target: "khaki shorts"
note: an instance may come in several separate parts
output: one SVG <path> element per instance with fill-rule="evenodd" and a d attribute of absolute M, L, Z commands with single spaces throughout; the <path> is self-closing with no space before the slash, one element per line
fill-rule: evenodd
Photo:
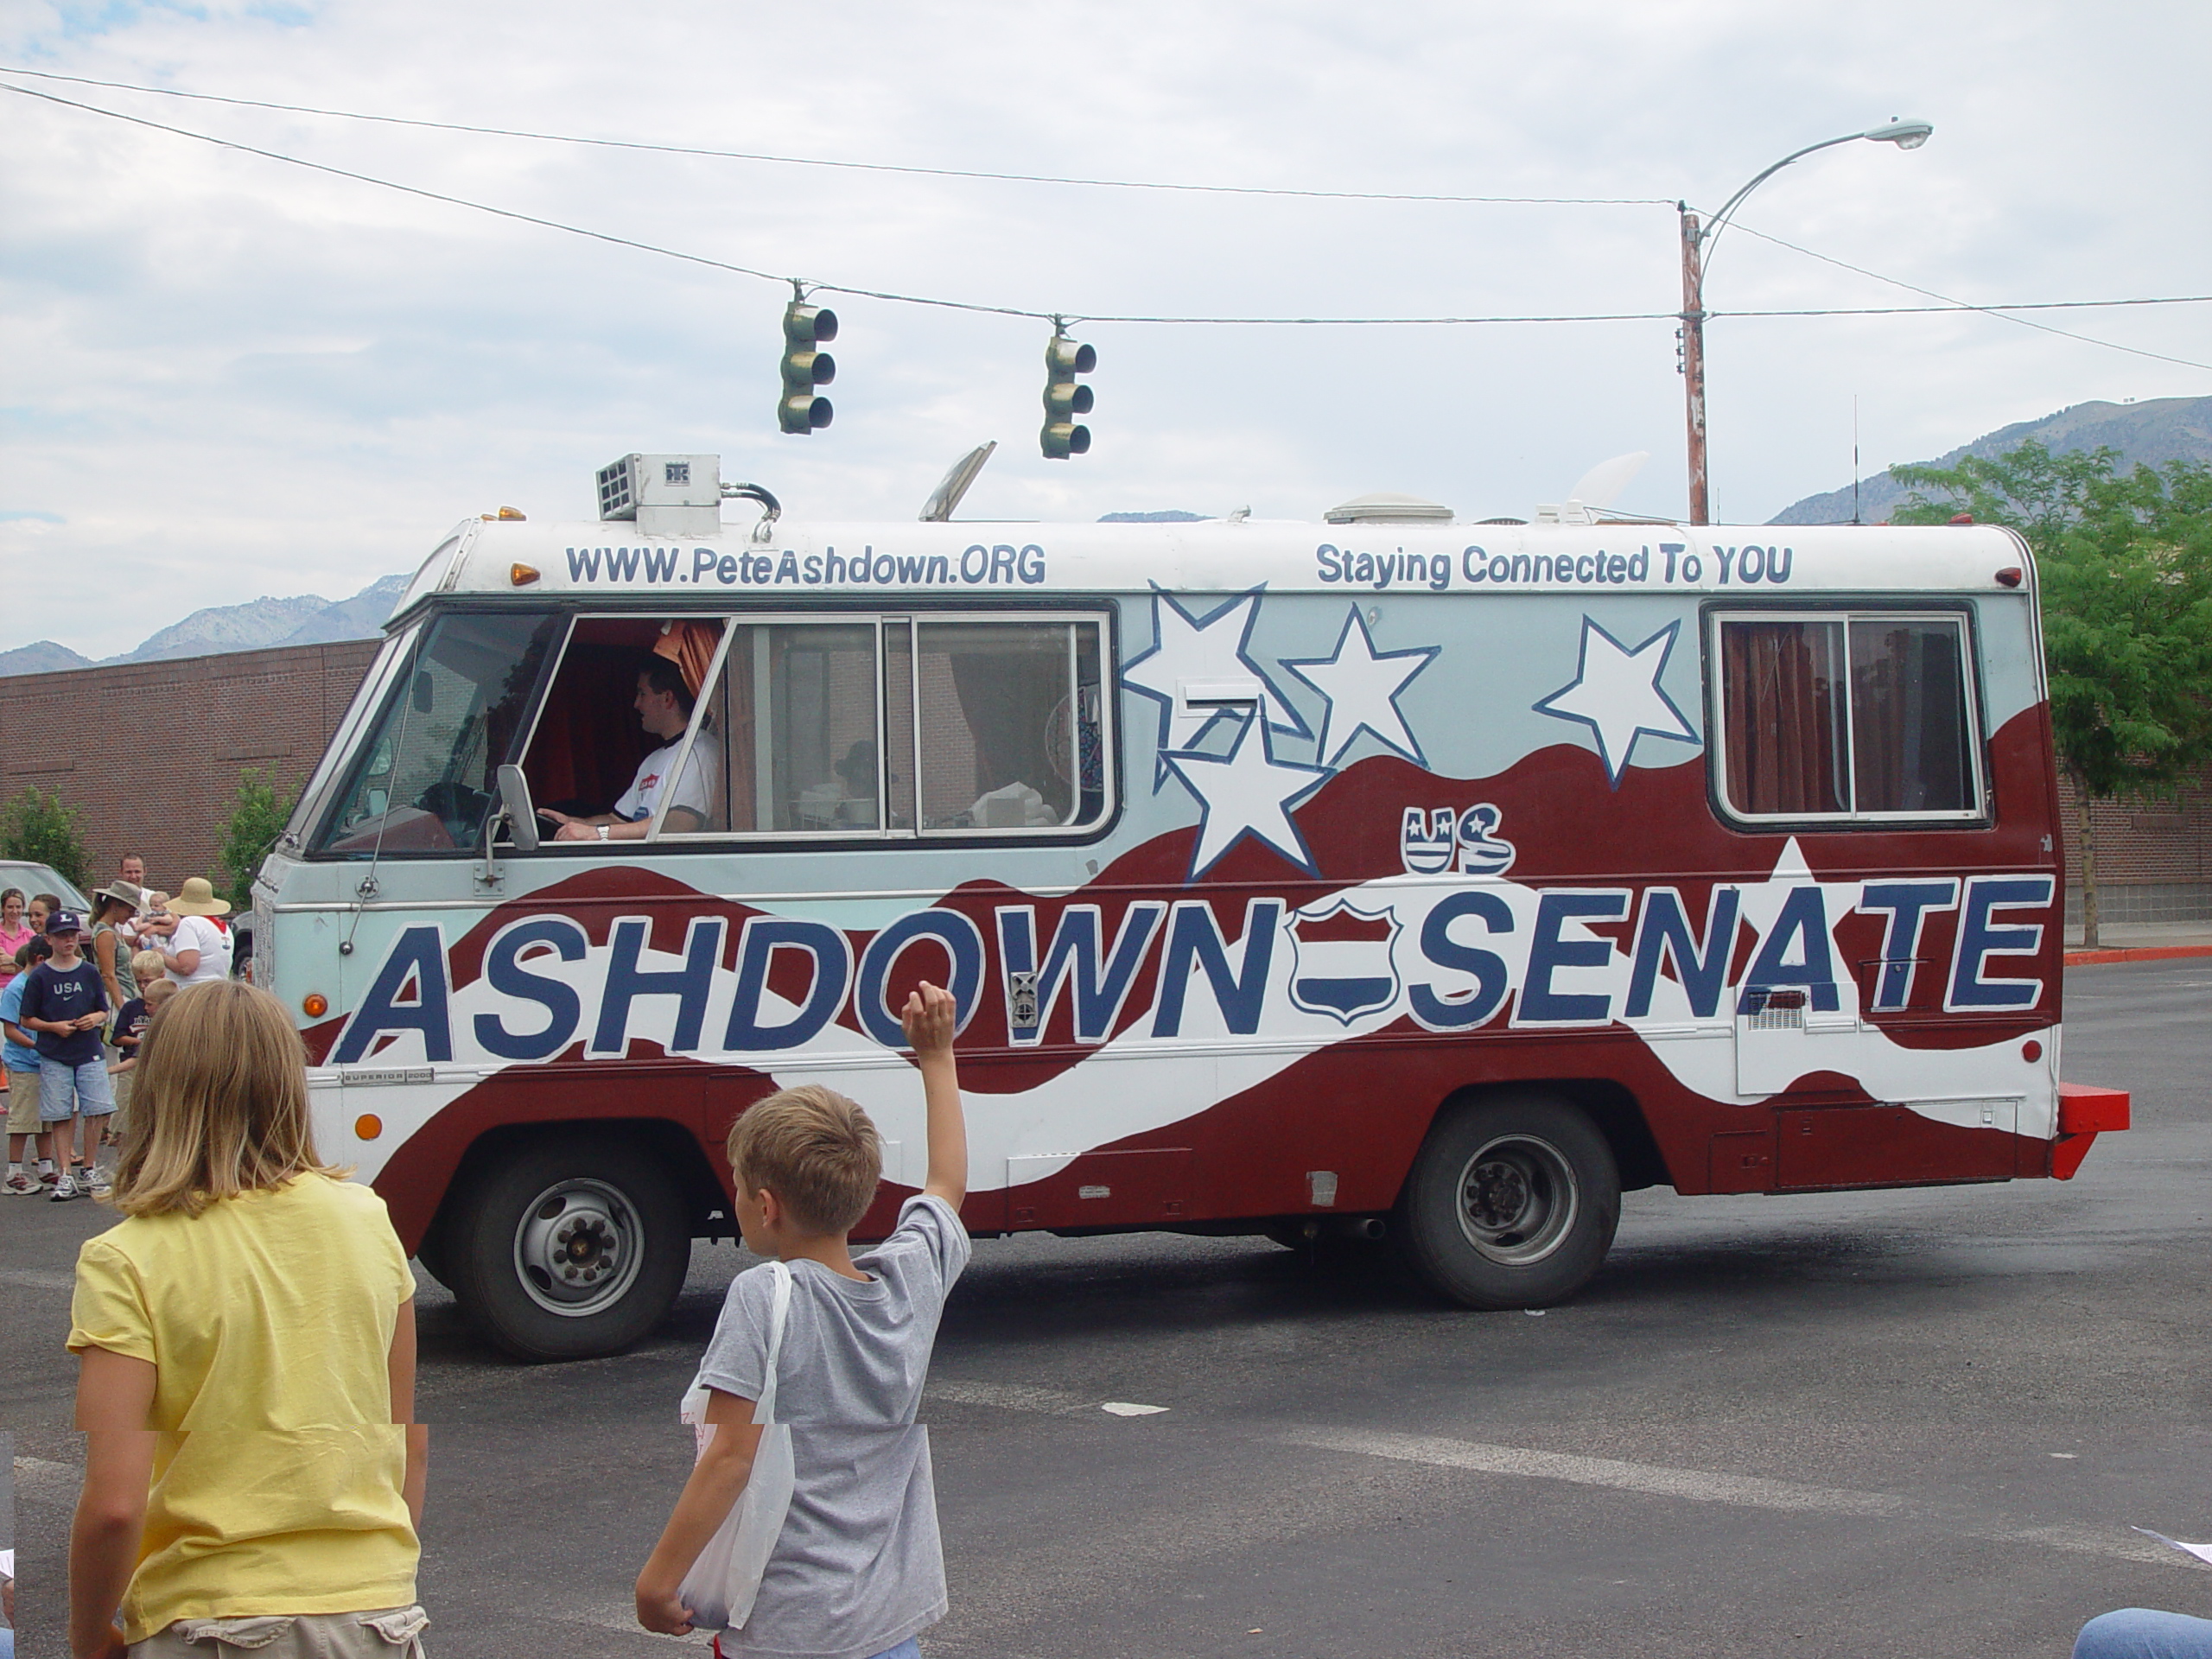
<path fill-rule="evenodd" d="M 111 1132 L 120 1135 L 125 1127 L 127 1109 L 130 1102 L 136 1074 L 135 1070 L 118 1074 L 111 1071 L 109 1079 L 115 1103 L 115 1110 L 106 1128 Z M 106 1061 L 111 1066 L 122 1060 L 124 1052 L 111 1045 L 104 1046 Z"/>
<path fill-rule="evenodd" d="M 131 1659 L 425 1659 L 420 1634 L 428 1624 L 427 1614 L 417 1605 L 386 1611 L 324 1615 L 275 1615 L 180 1620 L 127 1649 Z"/>
<path fill-rule="evenodd" d="M 47 1128 L 39 1120 L 39 1074 L 35 1070 L 25 1071 L 10 1069 L 7 1071 L 8 1133 L 12 1135 L 40 1134 Z"/>

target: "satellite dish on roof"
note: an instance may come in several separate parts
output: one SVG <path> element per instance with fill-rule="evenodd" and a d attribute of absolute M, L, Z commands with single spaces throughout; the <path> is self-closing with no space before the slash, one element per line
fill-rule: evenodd
<path fill-rule="evenodd" d="M 918 517 L 920 522 L 947 522 L 995 448 L 995 441 L 991 441 L 971 450 L 954 464 L 929 498 Z"/>
<path fill-rule="evenodd" d="M 1328 524 L 1381 523 L 1450 523 L 1455 515 L 1449 507 L 1419 498 L 1395 493 L 1382 492 L 1359 496 L 1328 511 L 1323 517 Z"/>
<path fill-rule="evenodd" d="M 1649 451 L 1637 451 L 1608 459 L 1588 470 L 1568 493 L 1567 499 L 1592 509 L 1610 508 L 1649 460 Z"/>

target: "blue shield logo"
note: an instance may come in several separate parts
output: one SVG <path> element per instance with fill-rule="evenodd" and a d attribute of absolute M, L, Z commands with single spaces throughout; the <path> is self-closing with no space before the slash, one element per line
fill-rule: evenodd
<path fill-rule="evenodd" d="M 1389 907 L 1363 911 L 1339 896 L 1292 913 L 1284 923 L 1294 952 L 1289 993 L 1294 1004 L 1306 1012 L 1327 1014 L 1347 1027 L 1357 1017 L 1391 1007 L 1399 995 L 1400 983 L 1393 957 L 1393 944 L 1402 928 Z"/>

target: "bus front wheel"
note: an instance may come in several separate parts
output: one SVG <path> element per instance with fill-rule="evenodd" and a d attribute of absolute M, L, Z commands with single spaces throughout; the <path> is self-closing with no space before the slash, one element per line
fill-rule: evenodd
<path fill-rule="evenodd" d="M 599 1357 L 620 1351 L 642 1338 L 664 1319 L 681 1287 L 690 1256 L 688 1217 L 673 1175 L 649 1152 L 612 1136 L 573 1131 L 532 1140 L 496 1159 L 469 1190 L 454 1195 L 455 1207 L 442 1224 L 441 1265 L 453 1274 L 448 1282 L 470 1323 L 515 1357 L 535 1363 Z"/>
<path fill-rule="evenodd" d="M 1585 1114 L 1566 1101 L 1541 1093 L 1517 1092 L 1486 1096 L 1439 1114 L 1408 1178 L 1396 1232 L 1412 1267 L 1437 1292 L 1468 1307 L 1492 1310 L 1547 1306 L 1572 1295 L 1597 1271 L 1611 1245 L 1618 1221 L 1620 1185 L 1616 1161 L 1605 1137 Z"/>

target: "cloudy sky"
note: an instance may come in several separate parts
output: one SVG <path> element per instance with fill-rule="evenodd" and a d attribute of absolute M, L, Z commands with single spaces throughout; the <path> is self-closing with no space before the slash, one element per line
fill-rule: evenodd
<path fill-rule="evenodd" d="M 0 649 L 45 637 L 105 656 L 200 606 L 311 591 L 335 598 L 418 562 L 456 518 L 510 503 L 537 517 L 588 517 L 592 468 L 630 449 L 717 452 L 803 517 L 911 518 L 949 462 L 981 439 L 1002 441 L 963 517 L 1064 519 L 1154 507 L 1309 518 L 1365 490 L 1408 490 L 1476 517 L 1526 513 L 1609 455 L 1652 452 L 1620 506 L 1679 514 L 1686 502 L 1672 321 L 1392 328 L 1082 325 L 1100 355 L 1091 454 L 1053 463 L 1037 454 L 1046 323 L 840 296 L 835 427 L 801 440 L 773 429 L 782 290 L 772 283 L 501 219 L 6 92 L 0 147 Z M 1336 191 L 1688 200 L 1707 209 L 1789 149 L 1902 115 L 1936 124 L 1923 149 L 1859 143 L 1821 153 L 1764 185 L 1740 224 L 1905 283 L 1979 303 L 2212 292 L 2212 108 L 2202 92 L 2212 14 L 2202 3 L 1773 4 L 1728 0 L 1621 3 L 940 4 L 428 3 L 428 0 L 10 5 L 0 9 L 0 60 L 16 69 L 423 119 L 906 166 Z M 928 178 L 465 136 L 0 75 L 0 80 L 354 171 L 781 275 L 1037 311 L 1103 315 L 1414 316 L 1667 311 L 1681 303 L 1671 207 L 1347 201 Z M 1708 331 L 1715 516 L 1751 523 L 1849 478 L 1854 397 L 1866 473 L 2080 401 L 2212 393 L 2212 374 L 1973 315 L 1715 321 Z M 1916 303 L 1905 290 L 1733 232 L 1715 254 L 1707 301 L 1715 310 Z M 2058 327 L 2212 364 L 2212 305 L 2046 315 Z"/>

